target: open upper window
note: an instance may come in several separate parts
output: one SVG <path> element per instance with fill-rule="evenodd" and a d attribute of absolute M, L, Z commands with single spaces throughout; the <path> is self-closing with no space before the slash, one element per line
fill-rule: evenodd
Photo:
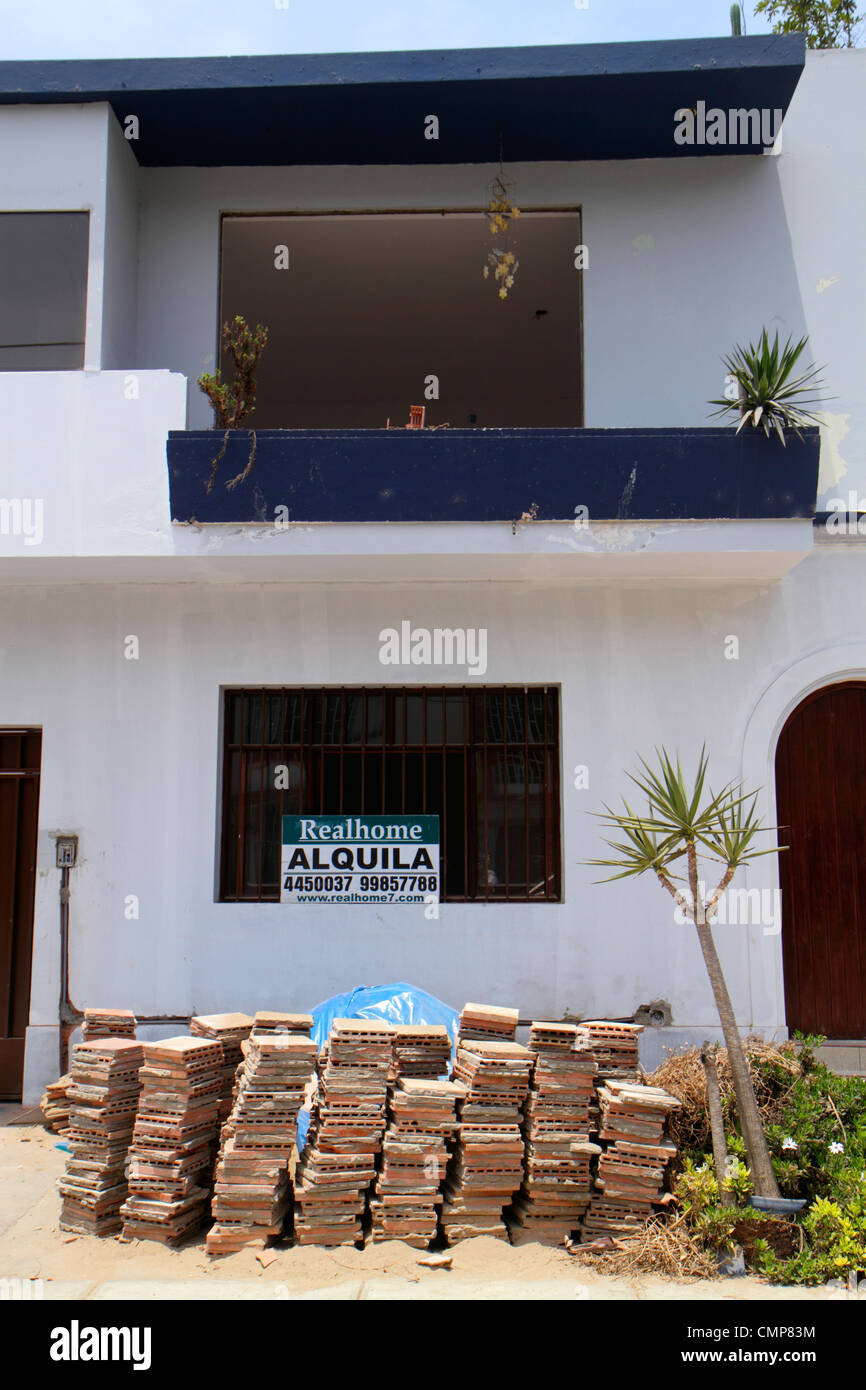
<path fill-rule="evenodd" d="M 523 211 L 512 237 L 520 268 L 506 300 L 499 300 L 493 276 L 482 278 L 487 255 L 495 243 L 482 213 L 420 213 L 223 216 L 219 324 L 238 314 L 269 329 L 269 342 L 259 366 L 257 406 L 248 423 L 257 428 L 380 428 L 407 424 L 410 405 L 426 405 L 427 424 L 457 427 L 571 427 L 582 425 L 580 273 L 575 267 L 575 246 L 581 242 L 579 212 Z M 424 393 L 431 376 L 437 378 L 438 400 Z"/>
<path fill-rule="evenodd" d="M 89 226 L 88 212 L 4 212 L 0 214 L 0 370 L 12 371 L 81 369 L 84 364 Z"/>

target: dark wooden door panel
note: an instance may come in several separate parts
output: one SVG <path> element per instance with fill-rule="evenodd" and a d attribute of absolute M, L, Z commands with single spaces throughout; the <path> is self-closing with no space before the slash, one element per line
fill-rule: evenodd
<path fill-rule="evenodd" d="M 866 683 L 856 682 L 828 687 L 807 698 L 790 716 L 780 736 L 776 756 L 776 782 L 779 843 L 790 847 L 780 857 L 783 927 L 783 955 L 787 1021 L 789 1028 L 839 1039 L 866 1037 L 866 813 Z"/>
<path fill-rule="evenodd" d="M 29 730 L 0 730 L 0 1100 L 20 1098 L 23 1074 L 24 1040 L 29 1014 L 41 746 L 41 732 Z"/>

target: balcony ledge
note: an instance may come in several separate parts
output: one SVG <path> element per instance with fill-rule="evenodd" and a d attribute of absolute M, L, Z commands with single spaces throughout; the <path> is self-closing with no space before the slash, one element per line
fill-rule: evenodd
<path fill-rule="evenodd" d="M 51 585 L 64 583 L 153 584 L 349 584 L 514 583 L 571 584 L 625 587 L 716 587 L 722 584 L 767 586 L 775 583 L 813 551 L 813 528 L 810 519 L 639 523 L 595 522 L 583 527 L 564 522 L 533 522 L 423 526 L 412 524 L 291 524 L 282 529 L 267 525 L 177 524 L 171 527 L 168 550 L 139 549 L 138 553 L 46 554 L 36 550 L 0 558 L 0 583 Z"/>
<path fill-rule="evenodd" d="M 172 521 L 178 522 L 268 525 L 326 523 L 515 523 L 524 518 L 546 522 L 635 522 L 811 519 L 815 512 L 820 440 L 817 428 L 789 438 L 786 446 L 755 431 L 689 427 L 657 429 L 541 429 L 355 430 L 170 431 L 167 446 Z M 254 462 L 240 482 L 254 448 Z"/>

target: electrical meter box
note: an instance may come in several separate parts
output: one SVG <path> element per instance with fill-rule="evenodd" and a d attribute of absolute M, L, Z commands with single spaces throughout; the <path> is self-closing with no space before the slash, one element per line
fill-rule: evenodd
<path fill-rule="evenodd" d="M 56 866 L 61 869 L 74 867 L 77 859 L 78 836 L 56 836 Z"/>

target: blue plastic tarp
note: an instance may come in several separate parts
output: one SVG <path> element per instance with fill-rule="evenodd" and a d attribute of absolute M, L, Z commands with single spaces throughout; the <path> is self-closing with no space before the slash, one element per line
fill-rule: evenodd
<path fill-rule="evenodd" d="M 398 1024 L 415 1024 L 444 1025 L 448 1029 L 452 1042 L 452 1053 L 456 1045 L 459 1022 L 458 1013 L 436 997 L 405 982 L 372 986 L 358 986 L 345 993 L 335 995 L 316 1006 L 312 1012 L 313 1019 L 312 1038 L 320 1050 L 327 1040 L 335 1018 L 364 1018 Z M 298 1150 L 302 1150 L 305 1144 L 310 1118 L 309 1110 L 301 1110 L 298 1117 Z"/>
<path fill-rule="evenodd" d="M 448 1028 L 454 1047 L 458 1035 L 459 1015 L 456 1011 L 437 998 L 405 982 L 391 984 L 356 987 L 348 992 L 333 996 L 315 1007 L 312 1012 L 314 1022 L 311 1035 L 320 1050 L 327 1040 L 335 1018 L 365 1018 L 403 1025 L 443 1025 Z"/>

